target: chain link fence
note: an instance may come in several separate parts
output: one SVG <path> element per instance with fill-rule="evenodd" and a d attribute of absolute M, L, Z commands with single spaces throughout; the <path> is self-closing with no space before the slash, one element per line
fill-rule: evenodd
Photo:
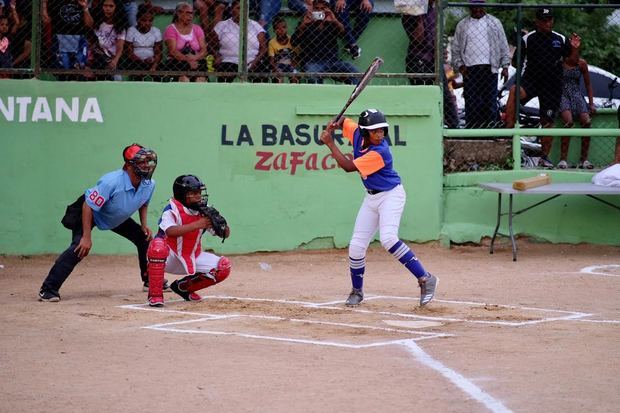
<path fill-rule="evenodd" d="M 425 0 L 196 0 L 187 2 L 171 0 L 0 0 L 0 77 L 90 81 L 97 80 L 306 83 L 355 83 L 375 56 L 381 56 L 385 63 L 372 85 L 441 85 L 443 92 L 444 128 L 464 131 L 445 140 L 445 172 L 522 167 L 602 167 L 620 157 L 614 137 L 522 138 L 522 157 L 515 162 L 511 135 L 498 132 L 516 126 L 528 128 L 565 127 L 569 136 L 577 128 L 618 128 L 616 109 L 620 104 L 620 5 L 598 0 L 598 4 L 540 5 L 541 1 L 491 3 L 478 0 L 457 3 Z M 497 136 L 480 137 L 469 132 L 485 129 L 498 130 Z"/>

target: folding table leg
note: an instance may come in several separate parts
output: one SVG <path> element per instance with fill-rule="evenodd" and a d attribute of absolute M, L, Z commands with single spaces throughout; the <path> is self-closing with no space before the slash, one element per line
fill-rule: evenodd
<path fill-rule="evenodd" d="M 509 209 L 508 213 L 509 219 L 509 232 L 512 246 L 513 260 L 513 261 L 517 261 L 516 242 L 514 237 L 513 228 L 513 194 L 509 194 Z"/>
<path fill-rule="evenodd" d="M 494 232 L 491 242 L 490 249 L 490 254 L 493 254 L 494 250 L 494 243 L 500 226 L 501 216 L 502 198 L 502 194 L 498 192 L 498 200 L 497 219 L 496 226 Z"/>

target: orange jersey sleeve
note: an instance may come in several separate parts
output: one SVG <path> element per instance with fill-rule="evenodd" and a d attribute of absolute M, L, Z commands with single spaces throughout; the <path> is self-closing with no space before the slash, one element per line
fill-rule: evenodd
<path fill-rule="evenodd" d="M 364 178 L 376 172 L 385 166 L 385 163 L 382 156 L 377 152 L 372 150 L 367 153 L 353 161 L 359 172 L 362 176 Z"/>
<path fill-rule="evenodd" d="M 353 143 L 353 139 L 354 133 L 358 126 L 358 124 L 352 120 L 348 118 L 345 118 L 342 131 L 343 131 L 343 135 L 347 140 L 348 138 L 349 142 Z"/>

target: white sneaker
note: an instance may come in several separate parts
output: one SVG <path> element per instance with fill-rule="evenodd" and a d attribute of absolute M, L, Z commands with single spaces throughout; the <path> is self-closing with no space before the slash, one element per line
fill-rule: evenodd
<path fill-rule="evenodd" d="M 568 167 L 568 165 L 566 161 L 565 160 L 561 160 L 557 165 L 556 167 L 559 169 L 567 169 Z"/>
<path fill-rule="evenodd" d="M 579 163 L 579 164 L 578 168 L 583 169 L 592 169 L 594 168 L 593 164 L 592 164 L 587 160 L 584 161 Z"/>

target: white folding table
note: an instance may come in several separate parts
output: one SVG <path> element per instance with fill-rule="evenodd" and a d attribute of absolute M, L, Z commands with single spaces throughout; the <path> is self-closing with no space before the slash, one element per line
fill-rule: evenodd
<path fill-rule="evenodd" d="M 490 247 L 490 253 L 493 253 L 495 240 L 498 234 L 510 237 L 512 247 L 513 261 L 517 261 L 517 256 L 516 245 L 513 228 L 513 217 L 558 197 L 562 195 L 585 195 L 596 200 L 619 210 L 620 206 L 614 204 L 600 198 L 597 196 L 604 195 L 620 195 L 620 188 L 597 185 L 590 183 L 554 183 L 526 190 L 518 190 L 513 188 L 511 183 L 480 183 L 479 186 L 484 189 L 489 191 L 498 192 L 498 198 L 497 221 Z M 515 211 L 513 208 L 513 194 L 536 195 L 550 195 L 549 197 L 528 207 Z M 502 216 L 508 216 L 508 225 L 509 235 L 498 233 Z M 509 194 L 508 210 L 506 213 L 502 208 L 502 194 Z"/>

